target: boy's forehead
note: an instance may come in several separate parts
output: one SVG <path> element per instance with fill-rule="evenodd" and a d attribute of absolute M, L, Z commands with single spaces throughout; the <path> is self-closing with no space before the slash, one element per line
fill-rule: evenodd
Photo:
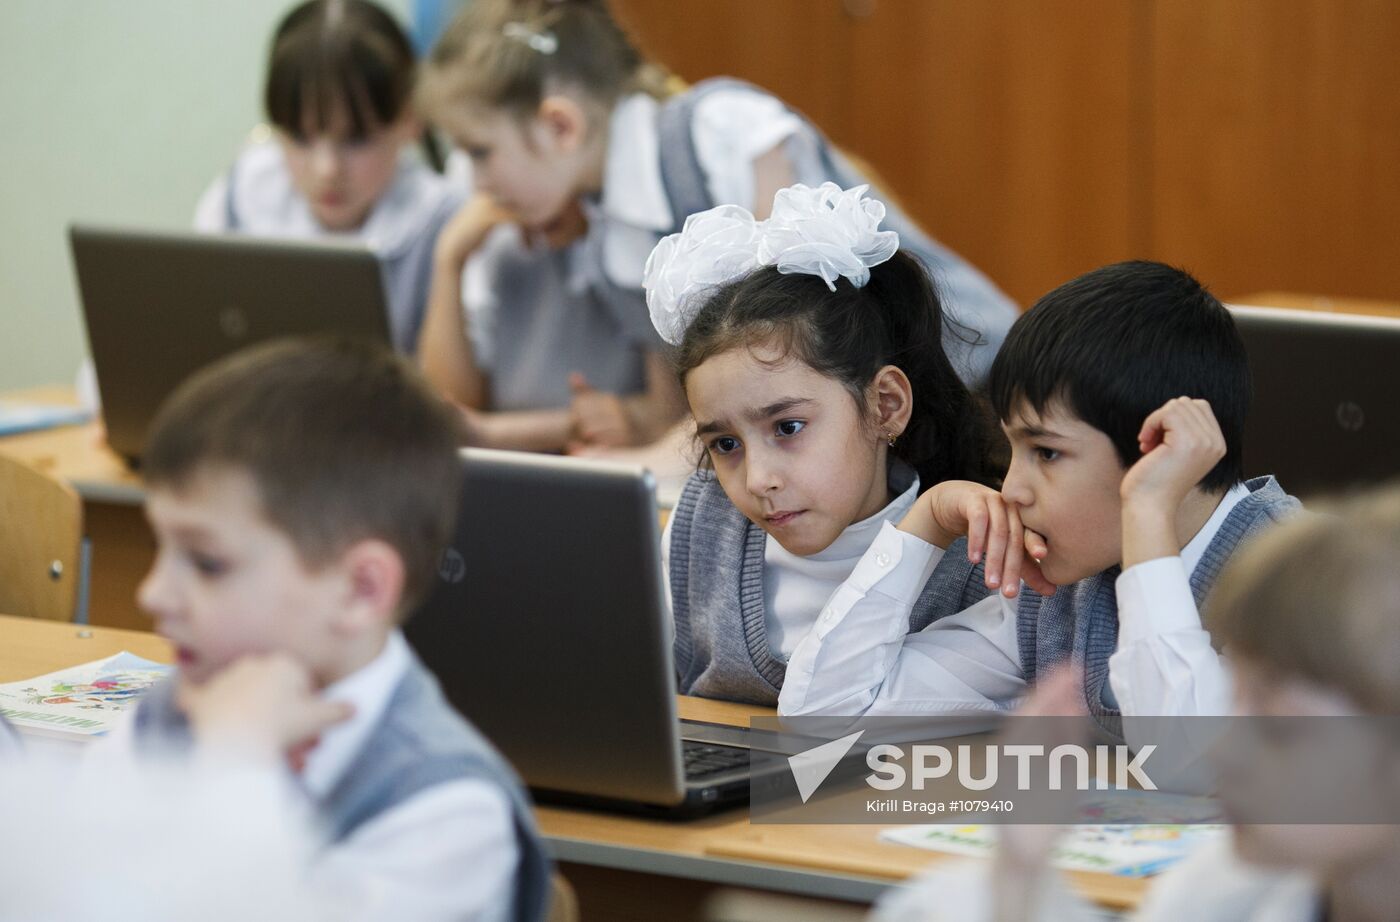
<path fill-rule="evenodd" d="M 1083 428 L 1089 425 L 1079 417 L 1059 398 L 1050 398 L 1039 411 L 1023 396 L 1013 403 L 1007 418 L 1001 421 L 1002 428 L 1009 438 L 1023 437 L 1027 438 L 1048 437 L 1072 438 L 1083 435 Z"/>
<path fill-rule="evenodd" d="M 266 520 L 261 494 L 254 477 L 244 468 L 228 465 L 201 465 L 177 482 L 150 484 L 146 489 L 146 513 L 154 519 L 193 522 L 207 520 L 212 526 Z"/>

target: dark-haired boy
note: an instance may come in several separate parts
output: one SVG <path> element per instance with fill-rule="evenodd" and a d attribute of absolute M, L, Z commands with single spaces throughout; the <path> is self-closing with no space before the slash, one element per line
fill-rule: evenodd
<path fill-rule="evenodd" d="M 139 601 L 175 648 L 178 678 L 152 691 L 113 746 L 176 754 L 236 744 L 283 750 L 327 837 L 311 881 L 353 908 L 355 918 L 534 920 L 542 917 L 549 872 L 523 791 L 513 773 L 479 733 L 454 712 L 398 630 L 398 623 L 430 586 L 440 551 L 450 537 L 459 486 L 456 416 L 402 359 L 370 345 L 323 341 L 282 341 L 244 351 L 192 377 L 165 405 L 153 425 L 143 462 L 148 514 L 159 544 L 155 563 L 139 590 Z M 343 709 L 342 719 L 319 732 L 305 717 L 317 699 Z"/>
<path fill-rule="evenodd" d="M 1084 665 L 1085 707 L 1108 733 L 1122 737 L 1122 716 L 1228 714 L 1229 679 L 1197 612 L 1224 563 L 1245 539 L 1299 507 L 1271 477 L 1242 481 L 1241 437 L 1251 389 L 1245 350 L 1228 311 L 1190 275 L 1156 262 L 1126 262 L 1092 271 L 1050 292 L 1015 323 L 991 369 L 990 396 L 1012 446 L 1012 460 L 1000 494 L 980 513 L 973 485 L 937 484 L 896 529 L 888 524 L 790 659 L 779 708 L 782 714 L 888 715 L 1007 709 L 1046 670 L 1073 657 Z M 970 531 L 986 537 L 986 582 L 1002 591 L 959 611 L 965 584 L 982 576 L 982 566 L 944 567 L 949 615 L 906 637 L 909 609 L 954 538 Z M 1030 556 L 1024 588 L 1017 579 L 1023 544 Z"/>

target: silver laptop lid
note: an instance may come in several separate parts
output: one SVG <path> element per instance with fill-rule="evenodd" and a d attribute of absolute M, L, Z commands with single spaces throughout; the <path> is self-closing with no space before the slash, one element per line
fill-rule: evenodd
<path fill-rule="evenodd" d="M 1246 475 L 1275 474 L 1284 488 L 1295 494 L 1333 492 L 1393 477 L 1400 473 L 1400 386 L 1395 375 L 1400 366 L 1400 319 L 1258 307 L 1230 306 L 1247 350 L 1255 390 L 1244 437 L 1244 460 Z"/>
<path fill-rule="evenodd" d="M 671 648 L 671 627 L 659 562 L 659 527 L 651 474 L 636 466 L 523 453 L 464 449 L 464 481 L 455 538 L 443 558 L 434 592 L 406 624 L 407 638 L 440 681 L 449 700 L 492 740 L 533 788 L 661 804 L 678 803 L 684 796 Z"/>
<path fill-rule="evenodd" d="M 287 335 L 332 333 L 389 343 L 386 296 L 379 261 L 365 246 L 317 241 L 289 241 L 233 235 L 149 232 L 125 229 L 72 226 L 70 238 L 91 354 L 96 368 L 108 443 L 127 459 L 139 458 L 149 423 L 164 399 L 192 372 L 243 347 Z"/>

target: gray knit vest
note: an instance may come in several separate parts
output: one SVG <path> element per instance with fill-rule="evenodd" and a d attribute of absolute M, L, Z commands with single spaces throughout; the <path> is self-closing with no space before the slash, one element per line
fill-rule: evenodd
<path fill-rule="evenodd" d="M 886 216 L 880 228 L 898 232 L 901 248 L 915 253 L 934 275 L 945 316 L 954 322 L 944 324 L 943 339 L 945 352 L 962 379 L 974 388 L 986 379 L 991 362 L 1017 315 L 1017 307 L 990 279 L 957 254 L 930 237 L 886 195 L 872 185 L 870 196 L 886 205 Z M 737 89 L 769 95 L 759 87 L 731 78 L 715 78 L 701 82 L 667 101 L 659 110 L 658 125 L 661 173 L 677 232 L 687 216 L 724 203 L 713 202 L 692 134 L 696 107 L 710 93 Z M 805 135 L 815 149 L 820 177 L 798 175 L 809 184 L 830 180 L 845 188 L 872 183 L 800 113 L 789 108 L 803 123 Z"/>
<path fill-rule="evenodd" d="M 1023 586 L 1018 607 L 1017 634 L 1023 674 L 1029 679 L 1070 658 L 1084 665 L 1086 706 L 1100 728 L 1110 737 L 1122 742 L 1121 712 L 1103 701 L 1109 673 L 1109 659 L 1117 648 L 1118 625 L 1115 584 L 1121 569 L 1117 566 L 1059 589 L 1046 598 Z M 1273 477 L 1262 477 L 1245 482 L 1251 494 L 1237 503 L 1207 546 L 1189 581 L 1197 608 L 1201 611 L 1225 563 L 1246 540 L 1301 508 L 1299 501 L 1285 493 Z"/>
<path fill-rule="evenodd" d="M 766 632 L 764 572 L 766 533 L 733 506 L 711 471 L 699 471 L 690 477 L 672 514 L 669 572 L 675 630 L 674 655 L 681 693 L 776 707 L 786 671 L 786 661 L 771 649 Z M 960 568 L 950 578 L 941 578 L 942 563 L 915 603 L 910 620 L 910 632 L 921 630 L 938 617 L 958 612 L 987 595 L 979 567 Z M 958 541 L 944 557 L 966 560 L 965 543 Z"/>
<path fill-rule="evenodd" d="M 521 922 L 536 922 L 545 918 L 552 869 L 535 827 L 529 800 L 515 774 L 484 737 L 448 705 L 434 677 L 410 651 L 411 661 L 377 724 L 347 772 L 318 807 L 328 843 L 344 842 L 359 826 L 436 784 L 463 779 L 481 779 L 505 792 L 512 803 L 519 857 L 511 919 Z M 138 746 L 160 746 L 179 752 L 190 743 L 188 723 L 174 705 L 174 681 L 158 684 L 142 699 L 133 721 Z"/>

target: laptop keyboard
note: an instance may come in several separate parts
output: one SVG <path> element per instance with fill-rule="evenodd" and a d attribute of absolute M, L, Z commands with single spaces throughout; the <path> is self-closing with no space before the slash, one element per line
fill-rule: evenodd
<path fill-rule="evenodd" d="M 749 751 L 743 748 L 728 746 L 719 746 L 685 740 L 682 748 L 686 779 L 700 778 L 736 768 L 747 768 L 749 761 Z"/>

